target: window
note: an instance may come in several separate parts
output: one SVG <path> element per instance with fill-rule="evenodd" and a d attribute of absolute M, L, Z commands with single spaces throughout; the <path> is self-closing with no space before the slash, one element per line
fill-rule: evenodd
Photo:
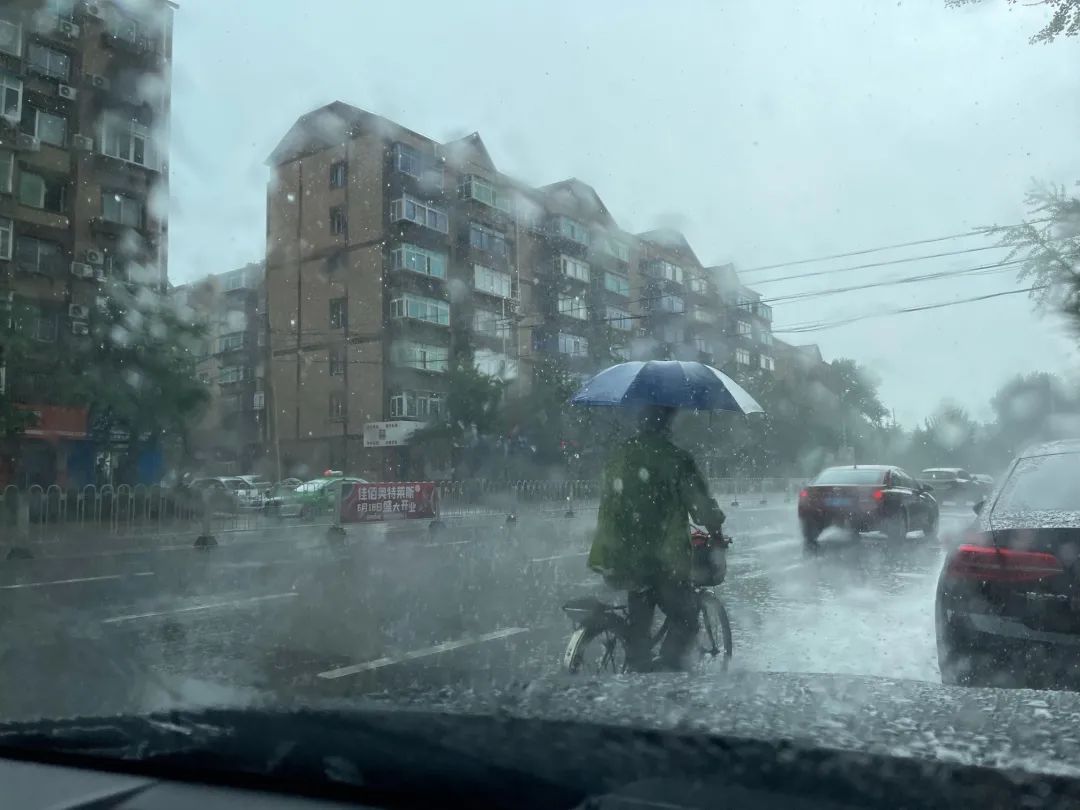
<path fill-rule="evenodd" d="M 347 164 L 344 160 L 333 163 L 330 170 L 330 188 L 344 188 L 347 182 Z"/>
<path fill-rule="evenodd" d="M 12 257 L 14 237 L 13 234 L 13 220 L 0 217 L 0 260 L 10 260 Z"/>
<path fill-rule="evenodd" d="M 697 351 L 702 353 L 711 354 L 711 345 L 708 340 L 702 337 L 696 337 L 694 340 L 694 344 Z"/>
<path fill-rule="evenodd" d="M 610 237 L 603 237 L 596 242 L 597 246 L 600 251 L 624 262 L 629 262 L 630 258 L 630 249 L 627 244 L 618 239 Z"/>
<path fill-rule="evenodd" d="M 449 304 L 444 301 L 406 294 L 399 298 L 391 301 L 390 310 L 391 317 L 414 319 L 445 326 L 449 326 Z"/>
<path fill-rule="evenodd" d="M 607 321 L 612 328 L 624 331 L 630 330 L 632 322 L 630 313 L 624 310 L 614 307 L 607 307 L 606 312 L 606 317 Z"/>
<path fill-rule="evenodd" d="M 133 44 L 140 45 L 146 44 L 147 40 L 146 34 L 136 18 L 125 13 L 114 6 L 108 6 L 106 10 L 106 26 L 109 33 L 113 36 Z"/>
<path fill-rule="evenodd" d="M 29 320 L 29 337 L 34 340 L 45 342 L 51 342 L 56 340 L 58 328 L 58 319 L 55 313 L 46 314 L 39 311 L 34 314 Z"/>
<path fill-rule="evenodd" d="M 586 282 L 590 279 L 589 266 L 586 262 L 564 255 L 560 255 L 556 260 L 557 268 L 564 276 Z"/>
<path fill-rule="evenodd" d="M 235 332 L 222 335 L 219 339 L 219 352 L 225 352 L 243 348 L 245 341 L 245 336 L 243 332 Z"/>
<path fill-rule="evenodd" d="M 411 419 L 434 420 L 438 419 L 443 409 L 444 394 L 435 392 L 413 391 L 405 390 L 390 397 L 390 418 L 406 418 Z"/>
<path fill-rule="evenodd" d="M 760 368 L 771 371 L 775 369 L 775 363 L 772 357 L 765 355 L 761 355 L 759 359 L 760 359 Z"/>
<path fill-rule="evenodd" d="M 21 118 L 23 84 L 21 80 L 0 70 L 0 116 L 17 123 Z"/>
<path fill-rule="evenodd" d="M 13 188 L 14 166 L 14 153 L 6 150 L 0 150 L 0 193 L 11 193 Z"/>
<path fill-rule="evenodd" d="M 658 311 L 669 313 L 683 313 L 685 310 L 685 302 L 682 297 L 669 294 L 665 294 L 656 299 Z"/>
<path fill-rule="evenodd" d="M 585 356 L 588 352 L 588 341 L 583 337 L 567 333 L 558 333 L 558 352 L 572 356 Z"/>
<path fill-rule="evenodd" d="M 749 336 L 753 330 L 750 323 L 745 321 L 737 321 L 737 328 L 736 333 L 740 336 Z"/>
<path fill-rule="evenodd" d="M 21 28 L 20 24 L 8 20 L 0 19 L 0 51 L 17 57 L 21 55 Z"/>
<path fill-rule="evenodd" d="M 563 216 L 557 216 L 554 222 L 555 232 L 559 235 L 584 245 L 589 244 L 589 235 L 587 230 L 583 224 L 570 218 Z"/>
<path fill-rule="evenodd" d="M 427 250 L 408 244 L 404 244 L 391 253 L 393 270 L 406 270 L 441 279 L 446 279 L 447 258 L 446 254 Z"/>
<path fill-rule="evenodd" d="M 504 380 L 512 379 L 517 376 L 517 366 L 515 361 L 503 353 L 487 349 L 477 349 L 474 354 L 474 367 L 482 374 Z"/>
<path fill-rule="evenodd" d="M 14 258 L 19 269 L 31 272 L 61 272 L 64 255 L 61 246 L 55 243 L 24 236 L 20 236 L 16 241 Z"/>
<path fill-rule="evenodd" d="M 346 356 L 344 347 L 341 346 L 337 347 L 333 347 L 328 350 L 328 371 L 330 376 L 340 376 L 344 375 L 345 371 Z"/>
<path fill-rule="evenodd" d="M 31 67 L 38 72 L 48 77 L 67 80 L 70 72 L 70 55 L 37 43 L 31 42 L 27 49 L 27 59 Z"/>
<path fill-rule="evenodd" d="M 696 321 L 702 323 L 712 323 L 715 319 L 714 314 L 710 311 L 701 307 L 693 307 L 691 311 L 691 317 Z"/>
<path fill-rule="evenodd" d="M 558 312 L 563 315 L 584 321 L 587 317 L 587 305 L 584 297 L 580 296 L 560 296 L 558 300 Z"/>
<path fill-rule="evenodd" d="M 18 198 L 20 203 L 26 206 L 60 213 L 64 211 L 64 197 L 65 187 L 63 183 L 46 179 L 42 176 L 23 169 L 20 173 L 20 181 Z"/>
<path fill-rule="evenodd" d="M 407 341 L 395 341 L 391 346 L 391 361 L 394 365 L 413 368 L 425 371 L 442 373 L 448 371 L 448 347 L 438 346 Z"/>
<path fill-rule="evenodd" d="M 670 262 L 663 260 L 658 260 L 652 263 L 652 273 L 655 278 L 682 284 L 684 275 L 683 268 Z"/>
<path fill-rule="evenodd" d="M 512 280 L 509 273 L 497 271 L 485 266 L 477 264 L 474 268 L 474 287 L 478 291 L 504 298 L 511 298 L 511 284 Z"/>
<path fill-rule="evenodd" d="M 23 111 L 22 130 L 27 133 L 37 138 L 42 142 L 63 148 L 67 142 L 67 121 L 63 116 L 51 113 L 26 105 Z"/>
<path fill-rule="evenodd" d="M 150 137 L 148 127 L 117 113 L 107 113 L 102 117 L 101 134 L 101 150 L 103 154 L 129 162 L 144 166 L 150 167 Z"/>
<path fill-rule="evenodd" d="M 470 245 L 474 248 L 500 256 L 507 256 L 507 243 L 504 235 L 498 232 L 475 223 L 470 223 Z"/>
<path fill-rule="evenodd" d="M 405 195 L 391 203 L 391 221 L 407 220 L 443 233 L 448 233 L 448 221 L 447 214 L 440 209 L 426 205 L 409 196 Z"/>
<path fill-rule="evenodd" d="M 329 225 L 331 234 L 336 235 L 345 235 L 347 230 L 347 218 L 344 206 L 333 206 L 329 212 Z"/>
<path fill-rule="evenodd" d="M 426 182 L 435 188 L 439 189 L 443 187 L 442 173 L 434 158 L 426 156 L 414 148 L 403 144 L 396 144 L 394 148 L 394 164 L 399 171 Z"/>
<path fill-rule="evenodd" d="M 329 394 L 329 418 L 332 420 L 343 420 L 345 415 L 344 400 L 344 395 L 336 391 Z"/>
<path fill-rule="evenodd" d="M 225 366 L 220 369 L 218 381 L 221 384 L 228 384 L 240 382 L 244 379 L 243 366 Z"/>
<path fill-rule="evenodd" d="M 510 336 L 511 330 L 509 318 L 493 311 L 477 308 L 474 312 L 473 328 L 476 333 L 495 338 L 506 338 Z"/>
<path fill-rule="evenodd" d="M 345 328 L 347 321 L 347 316 L 346 299 L 342 297 L 329 300 L 329 328 L 334 329 L 341 329 Z"/>
<path fill-rule="evenodd" d="M 690 287 L 691 291 L 697 294 L 707 294 L 708 290 L 708 285 L 706 279 L 701 277 L 695 277 L 690 280 Z"/>
<path fill-rule="evenodd" d="M 225 291 L 232 291 L 244 288 L 246 280 L 245 275 L 243 270 L 239 270 L 223 274 L 222 277 L 222 286 Z"/>
<path fill-rule="evenodd" d="M 606 272 L 604 277 L 605 289 L 622 296 L 629 296 L 629 282 L 628 278 L 610 272 Z"/>
<path fill-rule="evenodd" d="M 740 348 L 736 350 L 735 355 L 736 362 L 743 365 L 750 365 L 750 352 L 746 349 Z"/>
<path fill-rule="evenodd" d="M 850 467 L 837 467 L 825 469 L 813 480 L 812 485 L 881 485 L 884 479 L 885 471 L 879 469 Z"/>
<path fill-rule="evenodd" d="M 760 334 L 760 342 L 765 346 L 772 346 L 774 341 L 773 340 L 773 336 L 771 332 L 763 330 Z"/>
<path fill-rule="evenodd" d="M 465 178 L 461 184 L 459 190 L 461 198 L 472 198 L 484 204 L 503 211 L 510 211 L 510 206 L 505 194 L 497 189 L 490 183 L 478 177 L 470 175 Z"/>
<path fill-rule="evenodd" d="M 144 209 L 142 201 L 133 197 L 118 193 L 102 192 L 102 215 L 104 220 L 135 228 L 141 228 L 143 224 L 143 213 Z M 243 283 L 243 276 L 241 272 L 239 275 L 240 287 Z M 226 286 L 226 290 L 239 288 Z M 229 274 L 230 279 L 238 274 Z"/>
<path fill-rule="evenodd" d="M 684 342 L 685 338 L 685 331 L 683 327 L 677 324 L 665 324 L 661 330 L 661 339 L 665 342 L 671 344 L 680 344 Z"/>

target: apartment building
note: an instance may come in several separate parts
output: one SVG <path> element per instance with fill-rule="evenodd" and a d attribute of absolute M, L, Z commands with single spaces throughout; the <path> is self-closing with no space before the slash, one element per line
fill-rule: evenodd
<path fill-rule="evenodd" d="M 450 369 L 463 362 L 509 382 L 513 393 L 527 394 L 545 360 L 579 377 L 622 359 L 677 358 L 720 362 L 732 355 L 719 276 L 700 262 L 681 233 L 661 230 L 635 235 L 622 231 L 595 189 L 575 177 L 542 187 L 530 187 L 499 172 L 478 133 L 444 144 L 355 107 L 336 102 L 300 117 L 268 159 L 274 173 L 268 191 L 266 284 L 271 353 L 267 379 L 274 452 L 282 461 L 282 473 L 343 469 L 376 479 L 431 472 L 410 462 L 406 445 L 411 429 L 444 416 Z M 763 344 L 771 317 L 766 304 L 753 309 L 752 291 L 741 287 L 730 308 L 745 306 Z M 758 352 L 753 361 L 765 369 L 767 353 Z"/>
<path fill-rule="evenodd" d="M 30 339 L 44 358 L 56 357 L 88 337 L 92 321 L 103 302 L 101 286 L 109 277 L 164 287 L 166 277 L 167 183 L 172 16 L 175 6 L 162 0 L 147 3 L 81 2 L 74 0 L 8 0 L 0 5 L 0 307 L 9 313 L 0 325 Z M 8 377 L 6 395 L 40 413 L 39 423 L 21 450 L 28 466 L 41 471 L 41 481 L 64 479 L 68 444 L 85 440 L 87 412 L 54 404 L 48 374 Z M 0 366 L 5 342 L 0 328 Z"/>
<path fill-rule="evenodd" d="M 741 283 L 733 265 L 710 267 L 710 272 L 716 283 L 720 302 L 720 312 L 728 345 L 728 351 L 721 366 L 726 370 L 734 372 L 756 370 L 771 372 L 776 370 L 776 355 L 772 330 L 772 308 L 762 301 L 760 293 Z"/>
<path fill-rule="evenodd" d="M 265 271 L 263 263 L 256 263 L 234 270 L 210 276 L 173 289 L 172 297 L 177 306 L 190 308 L 189 318 L 204 325 L 205 331 L 196 369 L 199 379 L 208 387 L 209 399 L 201 419 L 189 435 L 189 449 L 199 472 L 205 475 L 229 475 L 255 473 L 274 475 L 274 465 L 268 454 L 269 430 L 267 420 L 265 381 L 267 338 Z"/>

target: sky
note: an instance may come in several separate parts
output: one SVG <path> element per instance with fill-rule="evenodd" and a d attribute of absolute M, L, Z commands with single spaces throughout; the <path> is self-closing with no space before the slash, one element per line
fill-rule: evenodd
<path fill-rule="evenodd" d="M 170 218 L 170 276 L 174 284 L 255 261 L 264 256 L 266 157 L 299 115 L 336 99 L 353 104 L 439 140 L 479 131 L 498 168 L 536 186 L 575 176 L 594 186 L 621 227 L 632 233 L 663 226 L 681 229 L 705 265 L 732 261 L 742 269 L 970 231 L 981 226 L 1016 223 L 1025 216 L 1024 195 L 1034 180 L 1073 187 L 1080 179 L 1080 42 L 1028 45 L 1046 10 L 994 0 L 954 10 L 939 0 L 794 2 L 593 0 L 544 0 L 377 3 L 366 0 L 182 0 L 175 23 Z M 1021 288 L 1010 271 L 836 293 L 774 306 L 776 335 L 795 343 L 817 342 L 826 358 L 853 357 L 880 380 L 882 398 L 901 424 L 916 425 L 947 400 L 989 419 L 989 399 L 1003 382 L 1020 371 L 1047 370 L 1070 376 L 1080 370 L 1072 338 L 1056 318 L 1035 312 L 1026 294 L 861 322 L 813 333 L 784 335 L 784 328 Z M 996 249 L 766 284 L 771 278 L 988 245 L 986 238 L 972 237 L 859 257 L 742 274 L 766 298 L 989 264 L 1003 255 Z"/>

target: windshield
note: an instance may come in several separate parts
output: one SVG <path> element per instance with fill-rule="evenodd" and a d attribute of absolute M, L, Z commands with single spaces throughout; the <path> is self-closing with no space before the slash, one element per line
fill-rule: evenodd
<path fill-rule="evenodd" d="M 845 684 L 873 683 L 874 704 L 940 706 L 925 695 L 1009 685 L 994 672 L 980 681 L 956 660 L 984 634 L 1069 647 L 1080 701 L 1080 603 L 1048 578 L 976 616 L 983 590 L 947 606 L 937 586 L 951 565 L 956 548 L 972 545 L 995 486 L 963 471 L 982 470 L 1003 484 L 998 509 L 1073 509 L 1072 443 L 1080 435 L 1080 0 L 582 1 L 0 0 L 0 613 L 4 635 L 0 721 L 109 716 L 215 705 L 256 711 L 420 706 L 586 718 L 586 703 L 614 724 L 677 723 L 678 711 L 649 711 L 650 690 L 682 673 L 706 724 L 774 739 L 806 739 L 804 723 L 861 733 L 881 722 Z M 901 730 L 953 740 L 926 756 L 947 759 L 1043 728 L 1036 710 L 1008 727 L 958 730 L 946 710 Z M 1015 687 L 1069 692 L 1067 681 L 1046 683 L 988 650 Z M 804 713 L 752 695 L 830 690 Z M 724 715 L 735 704 L 761 718 Z M 1055 558 L 1070 575 L 1077 555 Z"/>
<path fill-rule="evenodd" d="M 880 484 L 884 481 L 885 470 L 875 469 L 832 468 L 824 471 L 814 479 L 813 485 L 875 485 Z"/>
<path fill-rule="evenodd" d="M 1029 512 L 1046 510 L 1080 512 L 1080 453 L 1062 453 L 1020 459 L 1004 483 L 994 505 L 994 512 Z"/>

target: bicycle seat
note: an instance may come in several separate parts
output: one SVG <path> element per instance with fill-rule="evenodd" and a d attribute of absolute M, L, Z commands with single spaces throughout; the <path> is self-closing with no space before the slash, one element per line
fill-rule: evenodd
<path fill-rule="evenodd" d="M 567 601 L 563 606 L 563 610 L 570 614 L 588 615 L 617 610 L 616 606 L 601 601 L 593 597 L 582 597 Z"/>

